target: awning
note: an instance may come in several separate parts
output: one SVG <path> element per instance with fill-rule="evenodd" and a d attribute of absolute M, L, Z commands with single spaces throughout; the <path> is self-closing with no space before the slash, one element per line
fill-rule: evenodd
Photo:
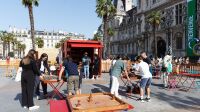
<path fill-rule="evenodd" d="M 102 45 L 94 44 L 71 44 L 71 47 L 78 47 L 91 48 L 102 48 L 103 46 Z"/>

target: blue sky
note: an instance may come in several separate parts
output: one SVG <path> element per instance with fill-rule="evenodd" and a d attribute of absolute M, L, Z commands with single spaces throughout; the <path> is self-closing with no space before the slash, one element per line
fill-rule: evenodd
<path fill-rule="evenodd" d="M 40 30 L 46 29 L 47 31 L 51 31 L 56 30 L 54 31 L 63 30 L 69 32 L 74 32 L 81 33 L 87 35 L 85 36 L 91 38 L 93 37 L 93 33 L 101 23 L 101 19 L 97 17 L 97 15 L 95 11 L 96 0 L 40 0 L 40 2 L 39 7 L 34 7 L 34 9 L 35 29 Z M 9 25 L 14 26 L 18 28 L 29 28 L 29 22 L 28 9 L 23 6 L 22 7 L 21 0 L 1 0 L 0 7 L 0 30 L 7 30 L 9 29 Z"/>

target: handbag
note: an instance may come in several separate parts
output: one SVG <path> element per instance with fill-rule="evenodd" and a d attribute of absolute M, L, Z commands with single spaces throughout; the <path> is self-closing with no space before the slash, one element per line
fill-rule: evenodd
<path fill-rule="evenodd" d="M 17 73 L 16 77 L 15 78 L 16 83 L 17 82 L 21 81 L 22 68 L 23 67 L 19 67 Z"/>

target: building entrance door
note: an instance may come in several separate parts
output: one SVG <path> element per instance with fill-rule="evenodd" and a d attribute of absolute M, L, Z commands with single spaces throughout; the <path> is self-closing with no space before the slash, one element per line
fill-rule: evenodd
<path fill-rule="evenodd" d="M 165 55 L 166 49 L 166 42 L 162 39 L 160 39 L 157 43 L 157 53 L 159 58 L 162 57 L 162 59 Z"/>

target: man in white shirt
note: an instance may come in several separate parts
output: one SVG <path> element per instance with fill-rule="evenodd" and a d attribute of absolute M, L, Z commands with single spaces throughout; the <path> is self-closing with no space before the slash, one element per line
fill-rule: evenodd
<path fill-rule="evenodd" d="M 145 87 L 147 90 L 147 98 L 145 99 L 148 103 L 150 100 L 150 87 L 152 79 L 152 75 L 149 70 L 149 65 L 145 62 L 144 62 L 142 57 L 140 56 L 139 55 L 136 59 L 136 64 L 138 64 L 136 69 L 139 73 L 141 77 L 140 86 L 140 98 L 136 100 L 143 102 L 144 102 L 144 98 L 143 98 Z"/>

